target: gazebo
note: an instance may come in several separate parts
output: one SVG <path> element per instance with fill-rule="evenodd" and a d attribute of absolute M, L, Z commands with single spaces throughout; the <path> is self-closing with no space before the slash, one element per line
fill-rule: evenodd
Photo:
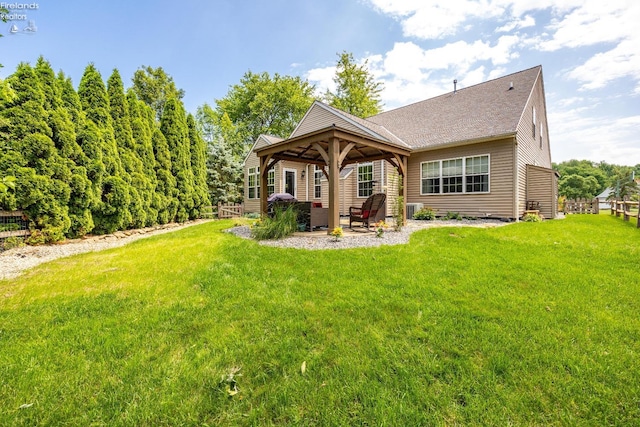
<path fill-rule="evenodd" d="M 404 197 L 404 192 L 407 187 L 407 160 L 410 153 L 409 147 L 392 142 L 381 136 L 378 138 L 335 126 L 335 124 L 329 127 L 304 134 L 255 150 L 260 162 L 260 182 L 261 188 L 267 188 L 267 181 L 268 171 L 278 162 L 282 160 L 321 166 L 329 184 L 329 200 L 328 213 L 329 231 L 340 225 L 339 208 L 340 197 L 339 188 L 339 173 L 346 166 L 351 164 L 379 160 L 385 160 L 397 169 L 398 173 L 402 178 L 402 184 L 399 195 Z M 260 196 L 261 202 L 261 212 L 264 216 L 267 211 L 267 192 L 263 191 Z M 407 199 L 403 198 L 405 206 Z M 404 206 L 403 212 L 407 212 Z"/>

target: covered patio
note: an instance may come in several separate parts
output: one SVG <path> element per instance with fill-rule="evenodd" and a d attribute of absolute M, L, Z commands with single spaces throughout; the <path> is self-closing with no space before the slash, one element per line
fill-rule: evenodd
<path fill-rule="evenodd" d="M 404 192 L 407 187 L 407 161 L 410 151 L 408 147 L 393 143 L 383 137 L 378 138 L 332 125 L 332 126 L 288 139 L 256 150 L 260 163 L 260 188 L 267 188 L 268 171 L 278 162 L 282 160 L 300 163 L 317 165 L 321 167 L 328 181 L 329 197 L 328 215 L 329 231 L 340 225 L 339 202 L 340 204 L 339 175 L 341 170 L 348 165 L 379 160 L 385 160 L 397 169 L 402 181 L 399 196 L 404 196 Z M 268 206 L 267 200 L 268 196 L 266 191 L 262 191 L 260 195 L 260 204 L 262 216 L 266 214 Z M 406 213 L 406 205 L 402 210 Z M 407 198 L 403 198 L 405 205 Z"/>

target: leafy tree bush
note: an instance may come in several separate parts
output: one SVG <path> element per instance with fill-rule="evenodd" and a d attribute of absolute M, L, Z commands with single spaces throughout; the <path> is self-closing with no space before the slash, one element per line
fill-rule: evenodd
<path fill-rule="evenodd" d="M 336 92 L 326 91 L 325 98 L 329 105 L 356 116 L 364 118 L 372 116 L 382 112 L 382 106 L 380 94 L 383 89 L 382 83 L 376 82 L 373 76 L 369 70 L 367 60 L 361 65 L 356 64 L 352 53 L 342 52 L 339 57 L 336 67 L 336 73 L 333 80 L 336 84 Z"/>
<path fill-rule="evenodd" d="M 414 213 L 413 218 L 415 220 L 432 220 L 436 219 L 436 212 L 431 208 L 427 207 L 423 207 Z"/>

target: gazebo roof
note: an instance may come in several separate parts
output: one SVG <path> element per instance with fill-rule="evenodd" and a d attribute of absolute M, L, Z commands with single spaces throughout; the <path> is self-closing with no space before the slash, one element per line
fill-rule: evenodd
<path fill-rule="evenodd" d="M 328 147 L 330 138 L 335 138 L 339 141 L 342 153 L 340 163 L 341 169 L 350 164 L 386 159 L 393 159 L 397 156 L 409 156 L 409 148 L 390 141 L 380 136 L 375 137 L 364 132 L 358 132 L 333 125 L 329 127 L 311 132 L 260 148 L 256 149 L 256 154 L 260 157 L 268 156 L 275 161 L 282 160 L 325 166 L 328 162 Z"/>

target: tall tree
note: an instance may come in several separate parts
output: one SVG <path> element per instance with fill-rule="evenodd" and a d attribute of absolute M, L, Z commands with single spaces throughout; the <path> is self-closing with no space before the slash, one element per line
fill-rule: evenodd
<path fill-rule="evenodd" d="M 183 222 L 189 219 L 191 213 L 195 206 L 194 199 L 194 179 L 193 172 L 191 168 L 191 156 L 190 149 L 189 132 L 184 108 L 181 102 L 175 98 L 171 98 L 166 102 L 160 122 L 160 129 L 165 138 L 168 145 L 171 158 L 171 167 L 172 175 L 176 178 L 178 192 L 177 196 L 178 200 L 178 207 L 175 219 L 179 222 Z"/>
<path fill-rule="evenodd" d="M 135 72 L 132 80 L 133 84 L 132 88 L 140 100 L 141 100 L 151 107 L 155 112 L 157 121 L 161 119 L 165 103 L 171 98 L 175 98 L 179 100 L 184 97 L 184 90 L 177 88 L 172 77 L 167 74 L 161 67 L 155 68 L 148 66 L 143 66 Z"/>
<path fill-rule="evenodd" d="M 197 125 L 206 141 L 207 149 L 207 183 L 211 201 L 215 206 L 219 203 L 231 203 L 240 202 L 242 198 L 242 183 L 243 177 L 241 164 L 243 159 L 244 152 L 242 144 L 238 143 L 238 131 L 225 112 L 221 118 L 207 103 L 198 108 L 196 119 Z"/>
<path fill-rule="evenodd" d="M 48 114 L 44 107 L 46 101 L 44 91 L 36 73 L 32 67 L 24 63 L 19 65 L 14 73 L 8 77 L 7 82 L 11 89 L 11 96 L 2 95 L 0 106 L 0 115 L 4 118 L 0 134 L 9 134 L 9 138 L 3 138 L 0 154 L 0 176 L 16 176 L 15 192 L 6 194 L 3 200 L 4 207 L 10 209 L 20 208 L 26 212 L 30 220 L 30 229 L 42 232 L 45 241 L 60 241 L 71 227 L 68 212 L 71 172 L 60 155 L 52 139 L 52 132 L 47 123 Z"/>
<path fill-rule="evenodd" d="M 585 160 L 570 160 L 554 165 L 554 169 L 558 171 L 561 176 L 559 182 L 559 194 L 571 198 L 591 198 L 596 196 L 609 186 L 607 176 L 604 171 L 591 161 Z"/>
<path fill-rule="evenodd" d="M 191 161 L 191 168 L 193 172 L 194 180 L 194 207 L 190 216 L 192 219 L 200 217 L 203 207 L 210 205 L 210 200 L 208 192 L 207 181 L 206 152 L 206 146 L 205 142 L 196 126 L 196 122 L 192 114 L 187 115 L 187 123 L 189 134 Z"/>
<path fill-rule="evenodd" d="M 127 91 L 127 101 L 129 108 L 132 132 L 134 143 L 134 149 L 142 164 L 142 172 L 145 178 L 144 185 L 145 184 L 143 201 L 146 212 L 146 226 L 156 224 L 158 220 L 159 200 L 156 194 L 158 183 L 155 168 L 155 162 L 152 139 L 153 132 L 155 128 L 154 115 L 150 107 L 140 101 L 132 90 Z"/>
<path fill-rule="evenodd" d="M 272 78 L 268 73 L 255 74 L 249 71 L 242 78 L 240 83 L 233 86 L 224 98 L 216 100 L 216 111 L 220 119 L 225 113 L 237 130 L 243 153 L 247 151 L 260 134 L 269 134 L 285 138 L 293 131 L 314 100 L 314 86 L 299 77 L 283 76 L 276 73 Z"/>
<path fill-rule="evenodd" d="M 340 54 L 336 67 L 336 73 L 334 79 L 336 86 L 336 92 L 326 91 L 325 98 L 329 105 L 358 117 L 366 118 L 377 114 L 382 111 L 382 106 L 380 94 L 383 89 L 382 83 L 376 81 L 368 68 L 368 60 L 360 65 L 356 64 L 351 53 L 344 52 Z"/>
<path fill-rule="evenodd" d="M 113 125 L 114 135 L 124 171 L 123 177 L 129 185 L 130 199 L 129 209 L 132 218 L 131 226 L 139 228 L 144 226 L 147 222 L 147 214 L 152 198 L 149 179 L 144 173 L 142 161 L 135 150 L 135 146 L 128 103 L 125 95 L 123 83 L 118 70 L 114 69 L 107 82 L 107 88 L 109 99 L 110 111 Z"/>
<path fill-rule="evenodd" d="M 157 184 L 154 205 L 158 211 L 158 223 L 165 224 L 175 219 L 179 204 L 177 196 L 178 192 L 176 179 L 172 173 L 172 168 L 171 155 L 167 141 L 163 134 L 159 128 L 155 128 L 152 135 L 152 143 L 154 152 L 155 164 L 155 170 L 157 178 Z"/>
<path fill-rule="evenodd" d="M 100 74 L 93 64 L 89 64 L 86 68 L 79 85 L 78 93 L 87 121 L 87 133 L 82 137 L 91 140 L 85 142 L 93 149 L 100 151 L 105 168 L 104 178 L 98 191 L 100 195 L 99 201 L 93 208 L 93 214 L 96 230 L 103 233 L 108 233 L 128 227 L 132 221 L 131 214 L 129 210 L 130 202 L 129 183 L 123 178 L 125 174 L 123 169 L 114 135 L 108 95 L 107 90 Z"/>
<path fill-rule="evenodd" d="M 71 175 L 70 180 L 65 184 L 70 186 L 70 197 L 68 205 L 71 225 L 66 234 L 70 237 L 79 237 L 85 235 L 93 229 L 94 225 L 90 209 L 91 201 L 93 197 L 91 183 L 87 175 L 86 165 L 89 160 L 78 143 L 75 127 L 62 97 L 64 88 L 56 77 L 51 65 L 40 56 L 36 64 L 35 70 L 41 84 L 45 98 L 44 107 L 47 112 L 46 120 L 52 132 L 52 139 L 62 159 L 60 167 L 68 168 Z"/>

